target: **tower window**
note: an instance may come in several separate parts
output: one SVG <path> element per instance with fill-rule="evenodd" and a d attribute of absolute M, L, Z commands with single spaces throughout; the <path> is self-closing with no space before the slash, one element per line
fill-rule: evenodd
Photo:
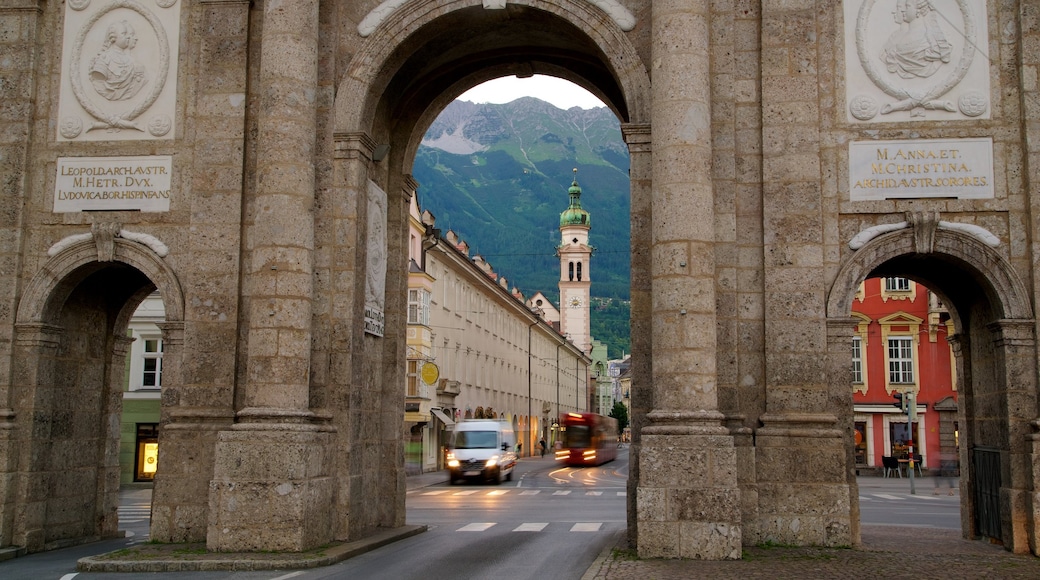
<path fill-rule="evenodd" d="M 571 262 L 568 264 L 569 274 L 569 280 L 573 281 L 574 279 L 574 264 L 575 263 Z"/>
<path fill-rule="evenodd" d="M 577 267 L 577 280 L 580 281 L 582 280 L 582 264 L 578 262 Z"/>

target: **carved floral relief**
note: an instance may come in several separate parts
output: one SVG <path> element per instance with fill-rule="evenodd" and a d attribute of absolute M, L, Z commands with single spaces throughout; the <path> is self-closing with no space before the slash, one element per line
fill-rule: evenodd
<path fill-rule="evenodd" d="M 181 1 L 176 0 L 66 0 L 57 135 L 58 141 L 173 139 L 176 107 L 176 79 Z"/>
<path fill-rule="evenodd" d="M 985 0 L 846 0 L 844 4 L 846 67 L 846 109 L 849 122 L 888 122 L 990 118 L 988 19 Z"/>

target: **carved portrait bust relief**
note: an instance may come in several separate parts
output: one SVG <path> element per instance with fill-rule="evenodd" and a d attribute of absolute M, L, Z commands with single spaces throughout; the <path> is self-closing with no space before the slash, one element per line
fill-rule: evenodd
<path fill-rule="evenodd" d="M 57 129 L 57 140 L 73 141 L 163 139 L 173 138 L 176 103 L 176 76 L 181 1 L 176 0 L 78 0 L 66 2 L 62 47 L 61 81 Z"/>
<path fill-rule="evenodd" d="M 847 0 L 844 4 L 846 83 L 846 111 L 849 122 L 889 122 L 986 118 L 990 116 L 988 23 L 985 0 Z"/>

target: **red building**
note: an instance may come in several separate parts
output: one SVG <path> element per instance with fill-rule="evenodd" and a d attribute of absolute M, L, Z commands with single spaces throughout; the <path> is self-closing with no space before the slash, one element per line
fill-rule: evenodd
<path fill-rule="evenodd" d="M 906 414 L 895 406 L 895 393 L 914 394 L 917 412 L 912 440 L 915 454 L 921 456 L 922 467 L 933 472 L 939 468 L 939 457 L 956 460 L 958 441 L 956 375 L 955 363 L 947 337 L 954 333 L 948 313 L 936 296 L 925 287 L 904 278 L 871 278 L 862 284 L 854 302 L 852 316 L 860 320 L 853 341 L 853 395 L 856 436 L 856 463 L 859 468 L 882 467 L 884 455 L 906 460 L 911 438 Z"/>

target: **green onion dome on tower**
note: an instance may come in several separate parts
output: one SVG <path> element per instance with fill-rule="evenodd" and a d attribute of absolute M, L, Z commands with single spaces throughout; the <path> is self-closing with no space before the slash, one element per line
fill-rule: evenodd
<path fill-rule="evenodd" d="M 590 214 L 581 208 L 580 199 L 582 191 L 576 179 L 577 168 L 574 169 L 575 177 L 568 191 L 570 200 L 569 206 L 560 216 L 560 226 L 590 226 Z"/>

